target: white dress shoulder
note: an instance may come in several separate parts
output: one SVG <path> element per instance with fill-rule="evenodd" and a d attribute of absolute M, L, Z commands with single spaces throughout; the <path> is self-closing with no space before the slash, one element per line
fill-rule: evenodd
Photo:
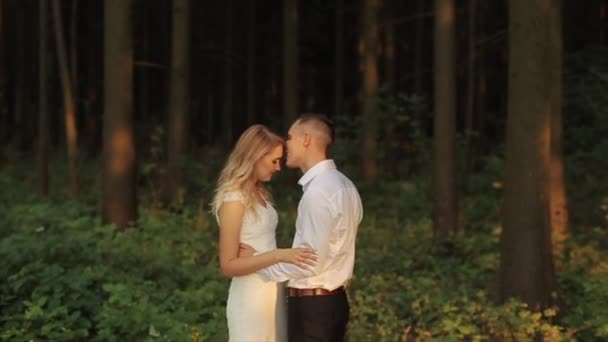
<path fill-rule="evenodd" d="M 284 283 L 264 282 L 256 273 L 244 276 L 233 277 L 230 286 L 226 310 L 229 335 L 229 342 L 258 342 L 271 341 L 281 342 L 287 340 L 286 328 L 287 324 L 286 302 L 284 295 Z M 240 241 L 250 245 L 259 252 L 264 252 L 269 250 L 276 249 L 276 237 L 275 233 L 278 222 L 278 216 L 276 210 L 268 203 L 266 207 L 259 204 L 244 214 L 240 235 Z M 235 201 L 244 201 L 243 195 L 239 192 L 228 192 L 222 198 L 222 202 Z"/>

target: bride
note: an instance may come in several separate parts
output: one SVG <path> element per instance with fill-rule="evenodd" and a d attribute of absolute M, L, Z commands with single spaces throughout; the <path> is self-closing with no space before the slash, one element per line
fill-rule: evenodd
<path fill-rule="evenodd" d="M 220 227 L 219 242 L 219 253 L 220 267 L 224 275 L 232 278 L 226 308 L 229 336 L 229 341 L 286 341 L 286 314 L 285 301 L 282 297 L 282 283 L 265 282 L 254 272 L 279 262 L 291 263 L 303 268 L 315 265 L 316 257 L 314 250 L 307 248 L 276 249 L 275 234 L 278 219 L 270 194 L 262 183 L 270 181 L 274 173 L 280 170 L 280 163 L 284 149 L 284 140 L 261 125 L 252 125 L 241 135 L 220 174 L 212 208 Z M 258 252 L 254 256 L 238 257 L 239 243 L 245 243 L 255 248 Z"/>

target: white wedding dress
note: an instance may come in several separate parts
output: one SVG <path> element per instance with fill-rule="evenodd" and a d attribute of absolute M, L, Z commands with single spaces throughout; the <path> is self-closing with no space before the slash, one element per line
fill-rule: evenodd
<path fill-rule="evenodd" d="M 245 276 L 233 277 L 230 286 L 226 311 L 230 342 L 262 342 L 271 341 L 281 342 L 287 340 L 287 319 L 286 302 L 284 290 L 284 283 L 264 282 L 256 273 Z M 278 215 L 274 208 L 268 203 L 266 207 L 259 204 L 255 205 L 257 216 L 251 211 L 246 212 L 243 219 L 240 235 L 240 242 L 251 245 L 257 252 L 264 252 L 269 250 L 276 249 L 276 241 L 275 232 L 278 221 Z M 230 201 L 244 201 L 240 192 L 230 192 L 223 196 L 223 202 Z"/>

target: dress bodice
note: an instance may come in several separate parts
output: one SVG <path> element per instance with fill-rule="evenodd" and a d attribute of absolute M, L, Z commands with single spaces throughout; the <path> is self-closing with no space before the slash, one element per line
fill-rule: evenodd
<path fill-rule="evenodd" d="M 265 206 L 257 203 L 251 208 L 246 211 L 243 218 L 240 234 L 240 242 L 250 245 L 259 252 L 263 252 L 276 248 L 276 239 L 275 234 L 278 221 L 278 216 L 276 210 L 268 201 Z M 240 201 L 244 203 L 244 197 L 239 191 L 233 191 L 225 194 L 222 198 L 222 202 L 236 201 Z"/>

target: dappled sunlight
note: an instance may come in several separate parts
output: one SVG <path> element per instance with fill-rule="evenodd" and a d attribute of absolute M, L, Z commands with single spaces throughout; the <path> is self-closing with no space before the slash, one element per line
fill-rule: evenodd
<path fill-rule="evenodd" d="M 134 160 L 135 156 L 133 144 L 133 136 L 131 131 L 123 128 L 124 129 L 117 129 L 111 138 L 110 159 L 111 160 L 110 169 L 111 174 L 116 175 L 122 175 L 133 167 Z"/>

